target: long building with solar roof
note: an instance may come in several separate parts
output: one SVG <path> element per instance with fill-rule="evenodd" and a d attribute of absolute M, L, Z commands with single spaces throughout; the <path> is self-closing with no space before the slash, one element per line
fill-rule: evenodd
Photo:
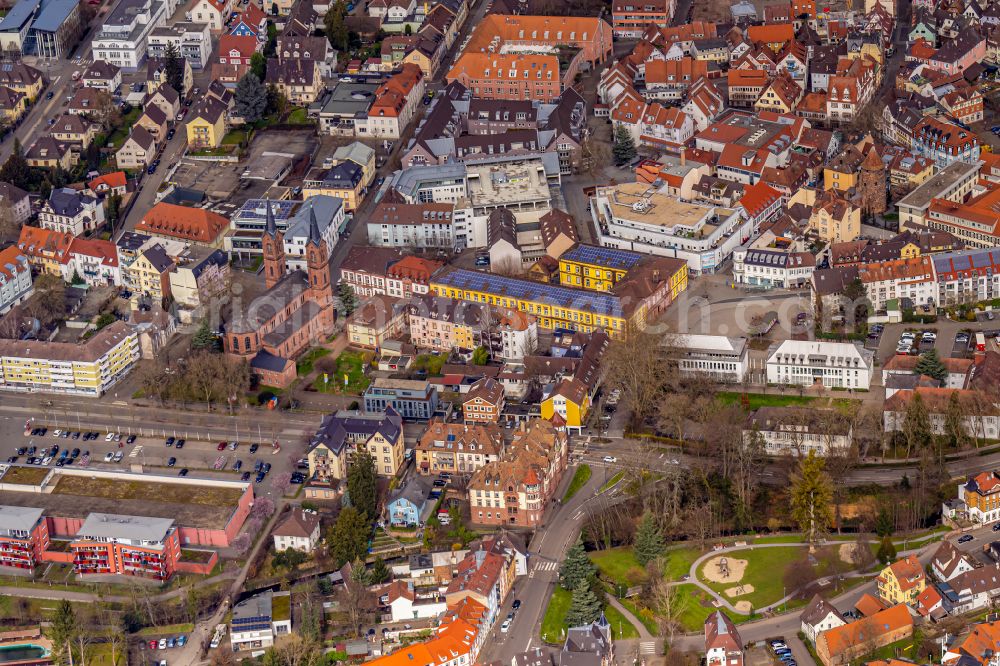
<path fill-rule="evenodd" d="M 609 293 L 604 293 L 465 269 L 448 269 L 431 278 L 430 289 L 436 295 L 505 307 L 533 314 L 542 328 L 553 329 L 561 328 L 588 332 L 602 327 L 613 337 L 622 337 L 630 326 L 641 329 L 666 309 L 687 287 L 687 266 L 685 261 L 671 258 L 647 257 L 634 266 L 627 277 L 617 283 Z"/>

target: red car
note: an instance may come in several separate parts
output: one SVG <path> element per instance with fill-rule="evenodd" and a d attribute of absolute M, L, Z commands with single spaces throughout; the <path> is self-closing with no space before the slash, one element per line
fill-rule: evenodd
<path fill-rule="evenodd" d="M 223 441 L 217 445 L 217 451 L 224 451 L 227 445 L 227 442 Z"/>
<path fill-rule="evenodd" d="M 150 640 L 149 643 L 149 649 L 154 650 L 156 650 L 158 642 L 155 640 Z"/>

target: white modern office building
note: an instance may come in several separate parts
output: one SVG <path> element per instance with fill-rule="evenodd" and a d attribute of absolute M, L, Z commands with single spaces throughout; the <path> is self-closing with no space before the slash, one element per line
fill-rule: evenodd
<path fill-rule="evenodd" d="M 748 240 L 753 231 L 753 221 L 744 218 L 739 210 L 697 205 L 661 193 L 654 187 L 641 183 L 624 184 L 597 188 L 592 213 L 603 246 L 684 259 L 692 273 L 709 274 L 716 272 L 741 244 Z"/>
<path fill-rule="evenodd" d="M 211 64 L 210 60 L 212 49 L 211 33 L 207 23 L 178 22 L 170 26 L 162 26 L 154 28 L 148 37 L 147 50 L 148 57 L 160 59 L 165 57 L 167 46 L 172 43 L 180 55 L 186 59 L 192 69 L 198 70 L 203 69 Z"/>
<path fill-rule="evenodd" d="M 785 340 L 771 347 L 766 365 L 767 384 L 810 386 L 820 383 L 824 388 L 869 389 L 872 376 L 874 352 L 864 348 L 862 344 L 803 340 Z"/>
<path fill-rule="evenodd" d="M 111 63 L 126 71 L 136 71 L 146 58 L 149 36 L 155 28 L 163 26 L 176 7 L 175 0 L 120 0 L 106 17 L 101 27 L 92 40 L 93 58 Z"/>
<path fill-rule="evenodd" d="M 746 338 L 715 335 L 685 334 L 668 336 L 663 342 L 676 357 L 679 370 L 686 375 L 704 375 L 717 382 L 730 383 L 741 383 L 746 376 L 749 367 L 748 356 L 749 347 Z"/>

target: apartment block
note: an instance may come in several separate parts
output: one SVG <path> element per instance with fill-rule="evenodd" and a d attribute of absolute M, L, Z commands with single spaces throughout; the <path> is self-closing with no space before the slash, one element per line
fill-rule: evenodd
<path fill-rule="evenodd" d="M 0 505 L 0 566 L 31 570 L 42 560 L 42 552 L 47 549 L 49 542 L 47 522 L 43 515 L 43 510 L 36 508 Z"/>
<path fill-rule="evenodd" d="M 163 581 L 169 579 L 175 570 L 180 557 L 180 540 L 173 519 L 145 517 L 103 513 L 89 513 L 70 545 L 73 557 L 74 570 L 78 575 L 99 574 L 118 574 L 150 578 Z"/>

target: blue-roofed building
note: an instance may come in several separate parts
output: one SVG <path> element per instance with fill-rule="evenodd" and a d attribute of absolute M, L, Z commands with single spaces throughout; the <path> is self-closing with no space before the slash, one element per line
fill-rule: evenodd
<path fill-rule="evenodd" d="M 19 51 L 23 53 L 51 59 L 67 58 L 82 36 L 85 28 L 79 10 L 79 3 L 75 0 L 20 0 L 0 22 L 0 47 L 5 51 Z"/>
<path fill-rule="evenodd" d="M 642 328 L 662 312 L 687 288 L 688 278 L 687 264 L 684 260 L 664 257 L 647 257 L 634 267 L 627 277 L 616 283 L 609 294 L 464 269 L 453 269 L 440 272 L 431 279 L 430 289 L 435 295 L 511 308 L 534 315 L 540 328 L 573 330 L 587 332 L 603 327 L 612 337 L 621 337 L 629 324 Z"/>
<path fill-rule="evenodd" d="M 17 51 L 24 53 L 32 23 L 40 8 L 41 0 L 19 0 L 0 22 L 0 47 L 4 52 Z"/>
<path fill-rule="evenodd" d="M 86 27 L 82 19 L 79 2 L 75 0 L 43 0 L 40 10 L 31 28 L 31 33 L 34 37 L 36 56 L 49 59 L 63 59 L 68 57 L 80 40 Z"/>

